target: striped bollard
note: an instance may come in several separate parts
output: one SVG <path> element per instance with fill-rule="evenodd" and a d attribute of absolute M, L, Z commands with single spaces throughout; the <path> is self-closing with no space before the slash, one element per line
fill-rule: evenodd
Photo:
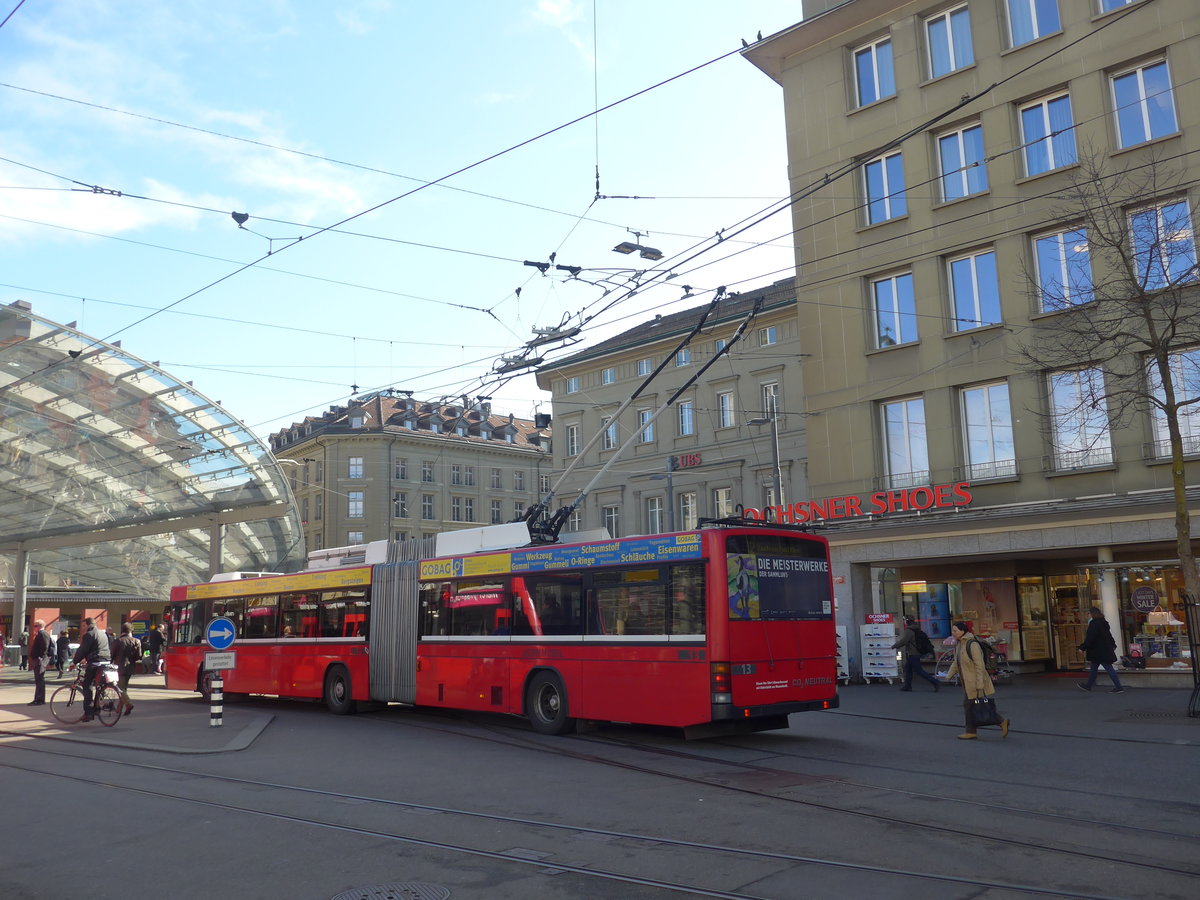
<path fill-rule="evenodd" d="M 223 679 L 219 673 L 212 677 L 211 681 L 210 708 L 210 727 L 219 727 L 222 725 L 223 703 Z"/>

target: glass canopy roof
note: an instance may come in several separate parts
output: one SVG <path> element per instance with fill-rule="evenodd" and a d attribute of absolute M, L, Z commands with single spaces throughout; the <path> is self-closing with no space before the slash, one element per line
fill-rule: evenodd
<path fill-rule="evenodd" d="M 37 316 L 25 301 L 0 306 L 0 582 L 12 584 L 15 551 L 27 549 L 30 570 L 42 574 L 30 582 L 90 585 L 166 598 L 170 586 L 206 580 L 214 563 L 217 571 L 294 571 L 303 564 L 303 534 L 287 480 L 266 446 L 238 420 L 187 384 L 113 345 Z M 211 536 L 220 527 L 220 560 L 210 558 Z"/>

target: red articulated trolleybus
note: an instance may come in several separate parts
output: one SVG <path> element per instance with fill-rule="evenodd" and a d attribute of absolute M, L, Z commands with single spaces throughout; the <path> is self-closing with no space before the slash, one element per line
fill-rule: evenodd
<path fill-rule="evenodd" d="M 215 616 L 228 616 L 236 625 L 235 666 L 223 673 L 226 693 L 323 699 L 335 713 L 350 713 L 361 700 L 525 715 L 539 733 L 570 732 L 578 719 L 680 727 L 691 737 L 726 730 L 786 728 L 788 713 L 837 707 L 835 633 L 828 543 L 798 529 L 743 520 L 720 520 L 687 532 L 561 544 L 530 544 L 525 523 L 473 530 L 482 533 L 517 528 L 525 546 L 441 552 L 463 541 L 464 531 L 439 536 L 437 548 L 430 539 L 389 544 L 387 562 L 178 587 L 172 591 L 167 676 L 169 689 L 206 690 L 204 627 Z"/>

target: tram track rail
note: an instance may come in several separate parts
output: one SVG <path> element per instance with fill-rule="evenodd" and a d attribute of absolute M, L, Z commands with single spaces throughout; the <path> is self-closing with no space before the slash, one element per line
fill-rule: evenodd
<path fill-rule="evenodd" d="M 364 826 L 237 803 L 227 803 L 116 779 L 90 771 L 86 774 L 56 771 L 49 767 L 33 764 L 51 758 L 75 760 L 86 758 L 90 767 L 99 764 L 133 771 L 138 778 L 151 771 L 178 780 L 181 776 L 202 781 L 214 781 L 244 787 L 415 811 L 484 820 L 518 827 L 625 840 L 644 845 L 648 850 L 685 850 L 725 857 L 739 857 L 797 866 L 815 866 L 978 889 L 1012 892 L 1030 896 L 1061 897 L 1077 900 L 1124 900 L 1123 896 L 849 861 L 598 828 L 383 798 L 255 779 L 188 770 L 161 765 L 9 745 L 7 749 L 27 753 L 35 758 L 27 765 L 8 759 L 0 761 L 0 767 L 30 775 L 62 779 L 90 787 L 132 793 L 157 800 L 189 804 L 217 811 L 260 817 L 290 824 L 391 841 L 432 850 L 487 859 L 582 877 L 654 888 L 676 893 L 733 900 L 771 900 L 767 895 L 740 892 L 654 878 L 555 859 L 537 858 Z M 1039 847 L 1043 853 L 1060 854 L 1061 850 Z M 1174 874 L 1195 874 L 1153 866 Z"/>

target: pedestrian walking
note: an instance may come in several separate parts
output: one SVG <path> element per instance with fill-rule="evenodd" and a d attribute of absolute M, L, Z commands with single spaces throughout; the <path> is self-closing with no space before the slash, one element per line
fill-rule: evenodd
<path fill-rule="evenodd" d="M 56 656 L 56 666 L 59 677 L 63 677 L 64 670 L 69 661 L 70 654 L 69 641 L 69 629 L 64 629 L 59 635 L 56 644 L 57 653 Z"/>
<path fill-rule="evenodd" d="M 29 632 L 22 632 L 20 638 L 20 659 L 19 670 L 27 670 L 29 662 L 29 650 L 30 636 Z"/>
<path fill-rule="evenodd" d="M 113 644 L 113 661 L 118 667 L 119 687 L 123 702 L 126 715 L 132 713 L 134 706 L 129 700 L 128 691 L 130 678 L 141 655 L 141 642 L 131 634 L 131 626 L 125 622 L 121 627 L 121 635 Z"/>
<path fill-rule="evenodd" d="M 146 641 L 148 649 L 150 653 L 150 662 L 152 671 L 156 674 L 160 673 L 159 660 L 160 656 L 164 648 L 166 641 L 164 630 L 157 625 L 152 625 Z"/>
<path fill-rule="evenodd" d="M 39 619 L 33 623 L 33 636 L 28 647 L 29 663 L 34 675 L 35 690 L 33 700 L 27 705 L 34 706 L 45 705 L 45 673 L 49 663 L 49 656 L 53 644 L 53 640 L 43 621 Z"/>
<path fill-rule="evenodd" d="M 905 617 L 905 627 L 900 637 L 892 646 L 903 653 L 904 681 L 900 691 L 911 692 L 914 673 L 918 675 L 933 685 L 935 692 L 940 690 L 939 682 L 923 669 L 922 658 L 927 654 L 933 652 L 933 646 L 927 634 L 919 628 L 917 621 L 911 617 Z"/>
<path fill-rule="evenodd" d="M 1113 665 L 1117 661 L 1116 644 L 1111 629 L 1100 608 L 1093 606 L 1090 609 L 1090 619 L 1083 643 L 1078 646 L 1079 650 L 1085 653 L 1086 659 L 1091 663 L 1089 676 L 1086 682 L 1077 685 L 1082 690 L 1091 692 L 1097 679 L 1099 670 L 1102 666 L 1112 681 L 1113 687 L 1109 693 L 1119 694 L 1125 691 Z"/>
<path fill-rule="evenodd" d="M 964 733 L 958 735 L 959 740 L 977 739 L 977 728 L 982 724 L 999 724 L 1002 737 L 1007 737 L 1010 725 L 1009 720 L 1000 716 L 994 706 L 994 699 L 989 703 L 977 703 L 976 700 L 987 701 L 995 696 L 995 687 L 987 671 L 985 653 L 966 622 L 957 620 L 950 628 L 956 641 L 955 658 L 946 675 L 948 683 L 958 674 L 964 690 L 964 704 L 965 728 Z M 979 709 L 983 706 L 990 706 L 998 721 L 979 722 Z"/>

